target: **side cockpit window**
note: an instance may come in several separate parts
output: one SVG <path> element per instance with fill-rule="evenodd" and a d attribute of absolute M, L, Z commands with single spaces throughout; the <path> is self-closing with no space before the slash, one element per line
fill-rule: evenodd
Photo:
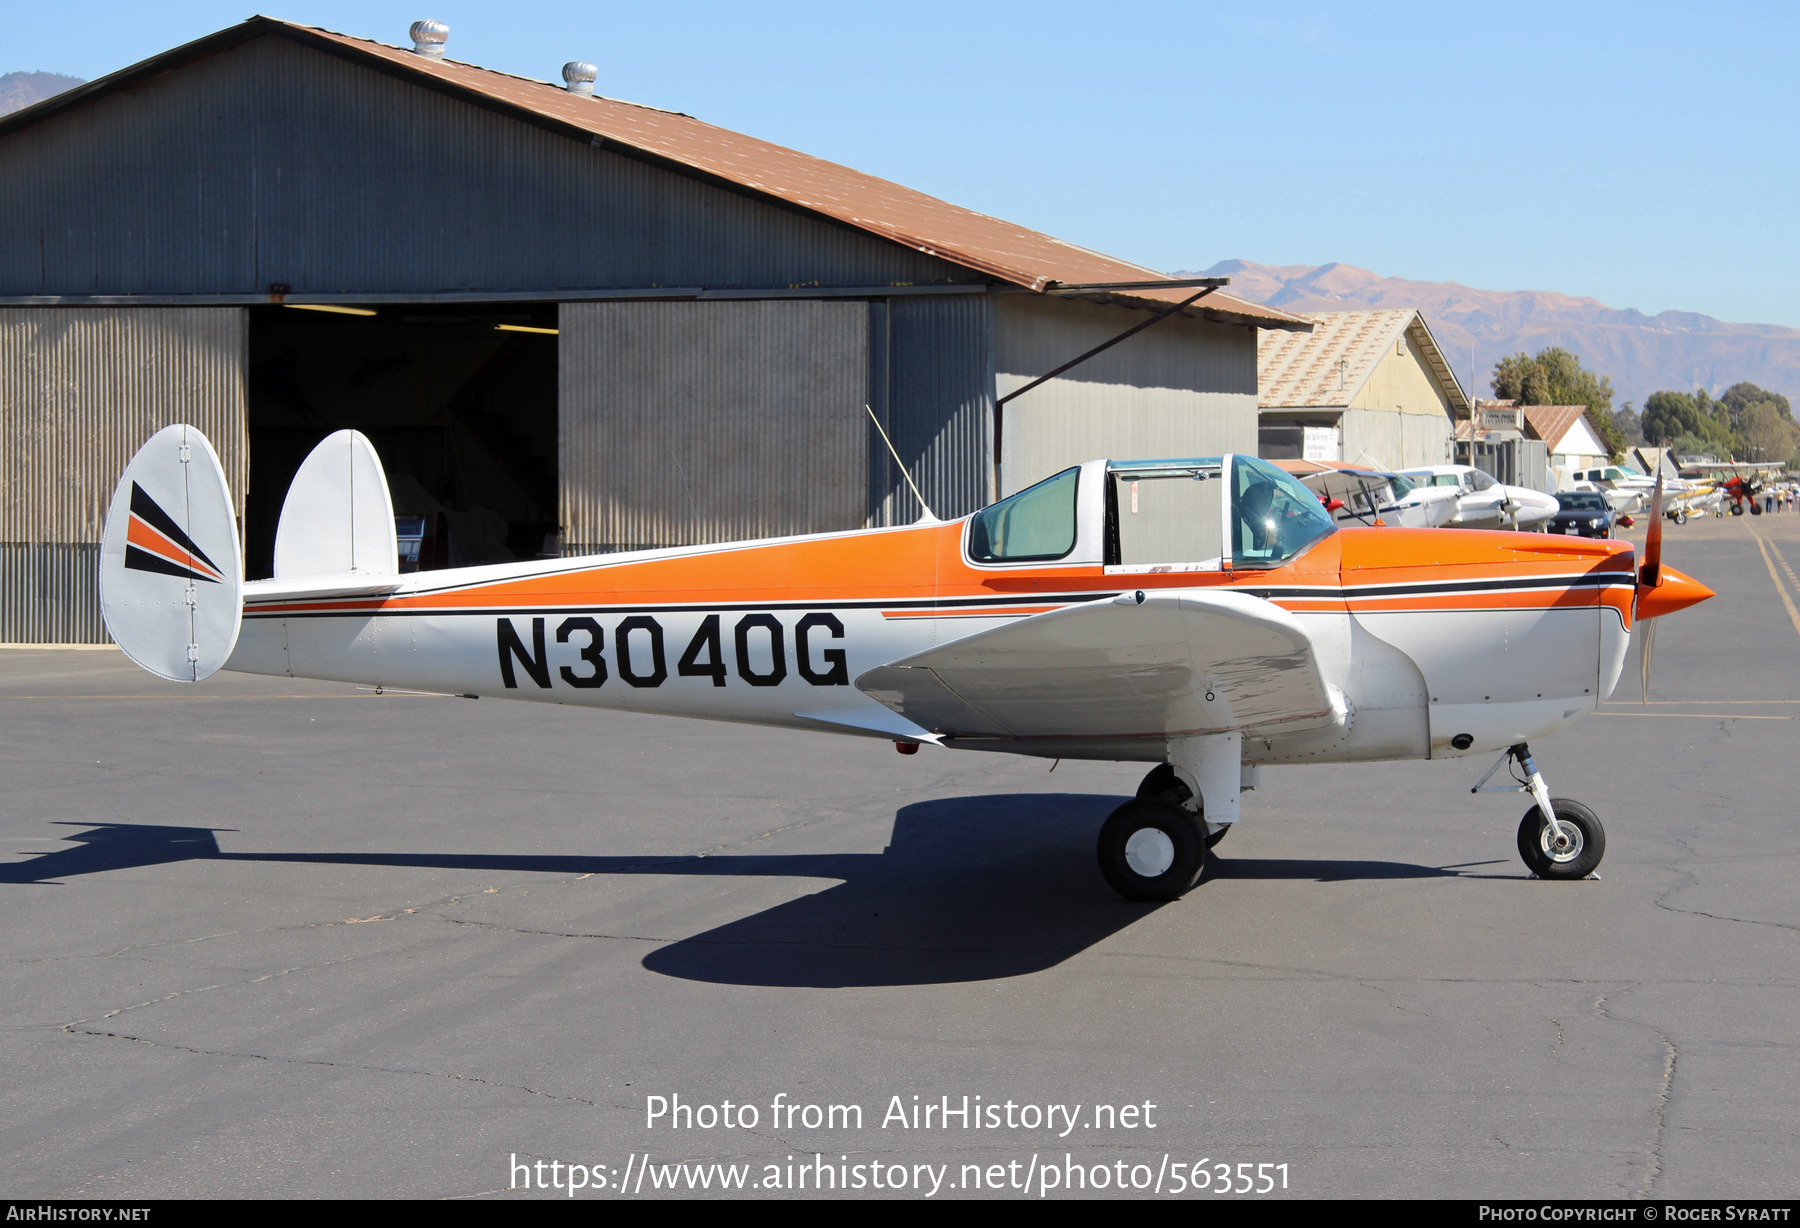
<path fill-rule="evenodd" d="M 969 559 L 978 563 L 1049 561 L 1066 557 L 1075 547 L 1077 527 L 1077 492 L 1080 469 L 1070 468 L 987 508 L 972 517 L 968 537 Z"/>
<path fill-rule="evenodd" d="M 1180 462 L 1135 462 L 1114 466 L 1109 472 L 1109 516 L 1115 527 L 1116 549 L 1110 561 L 1125 567 L 1178 566 L 1202 569 L 1219 569 L 1225 544 L 1222 463 L 1217 458 Z"/>

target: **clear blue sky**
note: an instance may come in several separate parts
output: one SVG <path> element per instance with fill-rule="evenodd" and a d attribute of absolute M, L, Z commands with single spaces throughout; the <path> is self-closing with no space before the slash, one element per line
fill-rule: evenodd
<path fill-rule="evenodd" d="M 1613 306 L 1698 311 L 1728 320 L 1800 325 L 1800 246 L 1793 229 L 1800 188 L 1799 4 L 1324 4 L 1074 3 L 754 4 L 291 0 L 273 15 L 400 44 L 412 19 L 432 15 L 450 24 L 452 57 L 550 80 L 568 59 L 598 63 L 600 93 L 671 108 L 813 153 L 1158 269 L 1199 268 L 1231 256 L 1277 265 L 1343 261 L 1395 276 L 1593 296 Z M 154 3 L 0 0 L 0 70 L 50 70 L 92 78 L 247 17 L 249 0 L 158 0 Z"/>

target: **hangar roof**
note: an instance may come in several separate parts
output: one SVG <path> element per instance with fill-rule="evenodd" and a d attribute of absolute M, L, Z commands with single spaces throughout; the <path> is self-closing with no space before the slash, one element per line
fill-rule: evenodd
<path fill-rule="evenodd" d="M 1409 337 L 1420 350 L 1458 415 L 1468 414 L 1469 400 L 1420 313 L 1412 308 L 1369 311 L 1321 313 L 1308 316 L 1315 326 L 1310 334 L 1278 332 L 1259 335 L 1258 374 L 1259 408 L 1348 407 L 1373 375 L 1379 363 L 1403 336 Z"/>
<path fill-rule="evenodd" d="M 80 103 L 242 41 L 267 34 L 282 36 L 446 93 L 590 140 L 595 145 L 777 200 L 1035 292 L 1054 292 L 1060 286 L 1163 280 L 1163 275 L 831 162 L 703 122 L 685 114 L 596 96 L 575 96 L 559 86 L 330 31 L 258 16 L 0 119 L 0 136 Z M 1306 318 L 1216 291 L 1189 309 L 1189 313 L 1263 328 L 1308 330 Z M 1195 292 L 1186 287 L 1103 292 L 1094 296 L 1148 308 L 1180 302 Z"/>
<path fill-rule="evenodd" d="M 1561 405 L 1557 406 L 1521 406 L 1528 426 L 1537 438 L 1545 442 L 1550 452 L 1557 452 L 1560 446 L 1578 423 L 1589 415 L 1588 407 L 1584 405 Z M 1590 424 L 1589 429 L 1595 439 L 1599 439 L 1599 432 Z"/>

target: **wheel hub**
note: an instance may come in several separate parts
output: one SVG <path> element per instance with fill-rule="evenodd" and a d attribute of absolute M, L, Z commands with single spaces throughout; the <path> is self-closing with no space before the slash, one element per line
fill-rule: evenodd
<path fill-rule="evenodd" d="M 1556 863 L 1568 863 L 1580 856 L 1584 845 L 1584 839 L 1580 828 L 1575 824 L 1559 818 L 1558 823 L 1562 836 L 1560 840 L 1547 822 L 1540 831 L 1540 845 L 1546 856 Z"/>
<path fill-rule="evenodd" d="M 1126 863 L 1133 872 L 1145 878 L 1156 878 L 1167 872 L 1175 861 L 1175 845 L 1169 835 L 1156 827 L 1146 827 L 1133 832 L 1126 842 L 1124 850 Z"/>

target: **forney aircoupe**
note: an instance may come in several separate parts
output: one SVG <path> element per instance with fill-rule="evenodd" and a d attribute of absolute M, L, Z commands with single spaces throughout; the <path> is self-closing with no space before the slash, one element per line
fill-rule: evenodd
<path fill-rule="evenodd" d="M 1518 789 L 1534 799 L 1517 835 L 1524 863 L 1542 879 L 1586 878 L 1600 862 L 1606 838 L 1598 817 L 1577 802 L 1551 798 L 1527 745 L 1595 708 L 1618 681 L 1634 625 L 1709 598 L 1711 590 L 1660 562 L 1660 516 L 1639 567 L 1630 544 L 1503 532 L 1338 527 L 1299 481 L 1250 456 L 1127 462 L 1087 461 L 959 520 L 788 538 L 397 574 L 395 519 L 376 451 L 353 430 L 327 437 L 296 474 L 278 522 L 273 579 L 244 583 L 230 493 L 213 448 L 194 427 L 169 426 L 148 441 L 129 465 L 111 502 L 102 549 L 101 598 L 108 631 L 134 662 L 166 678 L 195 682 L 220 669 L 820 730 L 918 744 L 1039 756 L 1156 763 L 1136 794 L 1105 819 L 1097 843 L 1101 871 L 1115 890 L 1132 899 L 1175 899 L 1199 881 L 1208 850 L 1239 818 L 1240 793 L 1262 765 L 1415 759 L 1502 752 L 1484 782 L 1510 761 Z"/>

